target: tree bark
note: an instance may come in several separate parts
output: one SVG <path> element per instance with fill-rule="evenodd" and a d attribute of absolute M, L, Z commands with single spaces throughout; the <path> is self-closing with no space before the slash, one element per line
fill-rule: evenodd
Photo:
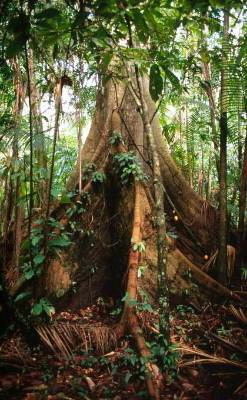
<path fill-rule="evenodd" d="M 158 116 L 156 115 L 152 122 L 152 127 L 159 155 L 160 159 L 160 164 L 164 187 L 177 211 L 179 210 L 181 221 L 193 234 L 197 239 L 204 254 L 209 254 L 214 248 L 215 244 L 214 233 L 217 226 L 217 219 L 218 217 L 215 209 L 210 204 L 205 202 L 190 186 L 171 157 L 167 143 L 161 129 Z M 156 107 L 150 96 L 148 89 L 148 81 L 146 78 L 144 88 L 145 98 L 147 103 L 150 120 L 156 108 Z"/>
<path fill-rule="evenodd" d="M 243 245 L 244 241 L 244 237 L 245 217 L 246 204 L 247 192 L 247 129 L 246 127 L 246 131 L 244 147 L 244 154 L 243 158 L 241 175 L 240 180 L 240 184 L 239 205 L 239 211 L 238 232 L 238 236 L 239 256 L 240 262 L 241 264 L 241 260 L 244 253 Z"/>
<path fill-rule="evenodd" d="M 215 155 L 216 168 L 218 175 L 218 180 L 219 178 L 219 172 L 220 168 L 219 161 L 219 143 L 217 135 L 216 115 L 217 115 L 215 100 L 215 94 L 214 94 L 211 82 L 211 77 L 210 64 L 204 61 L 202 64 L 202 68 L 204 81 L 202 84 L 208 98 L 210 110 L 211 130 L 212 141 L 213 143 Z"/>
<path fill-rule="evenodd" d="M 227 285 L 227 212 L 227 146 L 228 124 L 228 114 L 227 116 L 228 108 L 228 63 L 229 41 L 228 37 L 229 25 L 229 14 L 225 9 L 224 16 L 224 32 L 222 48 L 222 61 L 221 84 L 221 104 L 220 127 L 220 184 L 219 207 L 219 244 L 218 267 L 218 278 L 223 285 Z"/>
<path fill-rule="evenodd" d="M 40 207 L 44 209 L 46 203 L 47 197 L 47 157 L 45 147 L 45 143 L 43 131 L 42 117 L 40 109 L 40 104 L 41 100 L 39 91 L 37 87 L 34 66 L 33 53 L 32 49 L 29 49 L 28 59 L 28 63 L 30 80 L 30 89 L 31 109 L 33 122 L 34 136 L 33 144 L 34 148 L 35 164 L 37 171 L 39 179 L 35 183 L 37 190 L 38 196 L 35 200 L 34 204 L 36 207 Z"/>
<path fill-rule="evenodd" d="M 89 134 L 81 152 L 82 165 L 87 161 L 95 163 L 97 169 L 104 170 L 107 176 L 107 181 L 103 189 L 95 193 L 92 186 L 86 190 L 90 197 L 90 202 L 86 206 L 86 213 L 79 216 L 74 217 L 82 234 L 75 233 L 72 237 L 73 244 L 65 251 L 59 251 L 59 258 L 49 259 L 45 270 L 44 282 L 39 285 L 39 294 L 52 296 L 57 306 L 62 308 L 65 304 L 69 304 L 72 309 L 86 306 L 104 293 L 114 293 L 118 296 L 122 289 L 121 281 L 126 267 L 130 236 L 133 207 L 132 192 L 121 187 L 112 170 L 108 138 L 113 131 L 121 132 L 128 150 L 135 150 L 142 164 L 144 171 L 150 178 L 146 186 L 150 185 L 146 192 L 152 202 L 153 187 L 148 183 L 152 181 L 152 171 L 149 164 L 142 119 L 138 110 L 132 92 L 125 83 L 109 80 L 104 86 L 99 88 L 96 103 L 96 109 Z M 157 113 L 151 122 L 151 127 L 159 159 L 162 182 L 165 189 L 166 205 L 170 200 L 179 214 L 181 221 L 194 236 L 196 243 L 199 242 L 198 252 L 203 254 L 210 254 L 214 249 L 215 230 L 217 226 L 216 210 L 195 193 L 183 176 L 171 158 L 167 144 L 161 130 Z M 149 122 L 153 117 L 156 107 L 149 94 L 149 86 L 147 78 L 143 78 L 143 94 L 147 108 Z M 51 209 L 53 217 L 61 221 L 67 218 L 65 205 L 61 205 Z M 70 191 L 77 188 L 79 175 L 79 165 L 78 163 L 75 172 L 71 177 L 68 186 Z M 146 254 L 147 264 L 152 264 L 155 271 L 157 264 L 152 262 L 155 253 L 153 249 L 151 255 Z M 157 284 L 152 279 L 152 285 L 146 285 L 148 291 L 153 292 Z M 82 188 L 81 198 L 76 197 L 77 200 L 84 201 L 85 190 Z M 70 290 L 72 282 L 76 282 L 76 293 Z M 139 147 L 135 143 L 144 143 L 144 149 Z M 113 288 L 110 283 L 113 279 L 116 283 Z M 118 260 L 119 268 L 115 268 L 116 259 Z M 95 232 L 89 236 L 85 235 L 89 231 Z M 147 273 L 145 280 L 150 278 Z"/>

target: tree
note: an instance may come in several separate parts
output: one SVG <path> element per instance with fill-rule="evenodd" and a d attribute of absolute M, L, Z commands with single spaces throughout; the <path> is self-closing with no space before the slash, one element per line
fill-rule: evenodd
<path fill-rule="evenodd" d="M 227 144 L 228 126 L 227 122 L 228 104 L 228 65 L 229 43 L 228 33 L 229 29 L 229 17 L 228 10 L 224 10 L 224 32 L 222 48 L 222 62 L 221 85 L 221 105 L 220 128 L 220 187 L 219 210 L 220 214 L 219 219 L 219 255 L 218 259 L 219 267 L 219 278 L 225 286 L 227 282 L 227 248 L 226 250 L 227 242 L 227 181 L 226 177 L 227 165 Z"/>
<path fill-rule="evenodd" d="M 216 209 L 193 190 L 193 178 L 189 184 L 175 163 L 161 129 L 158 111 L 164 97 L 170 98 L 172 90 L 181 96 L 187 89 L 174 72 L 175 63 L 182 64 L 179 70 L 180 75 L 188 71 L 188 86 L 192 67 L 196 65 L 188 54 L 181 60 L 174 32 L 177 27 L 192 23 L 194 15 L 200 20 L 202 7 L 204 13 L 205 1 L 194 12 L 192 3 L 186 2 L 185 13 L 175 1 L 170 12 L 170 2 L 111 2 L 97 1 L 90 4 L 70 1 L 48 7 L 43 3 L 21 3 L 20 7 L 11 2 L 6 13 L 7 18 L 13 26 L 6 36 L 5 51 L 9 60 L 18 54 L 24 54 L 29 96 L 29 178 L 26 182 L 26 196 L 30 204 L 25 209 L 28 220 L 28 231 L 22 245 L 21 260 L 22 276 L 11 289 L 11 294 L 21 300 L 30 295 L 30 287 L 36 287 L 36 294 L 31 293 L 31 316 L 45 313 L 49 316 L 54 312 L 51 301 L 59 308 L 85 306 L 104 293 L 117 298 L 124 294 L 124 311 L 116 329 L 117 338 L 127 331 L 131 333 L 146 367 L 146 381 L 150 397 L 158 399 L 160 373 L 153 361 L 138 320 L 138 309 L 141 295 L 137 292 L 140 283 L 154 299 L 158 293 L 161 315 L 159 328 L 166 352 L 169 351 L 169 287 L 167 279 L 167 240 L 165 213 L 170 217 L 173 211 L 180 237 L 173 255 L 184 262 L 186 258 L 178 248 L 184 249 L 183 242 L 196 247 L 198 257 L 203 264 L 203 256 L 215 252 L 215 232 L 218 228 L 218 217 Z M 79 58 L 85 57 L 91 73 L 96 71 L 99 78 L 97 91 L 95 112 L 89 134 L 78 158 L 77 167 L 69 179 L 66 192 L 55 202 L 52 194 L 63 85 L 71 84 L 69 64 L 73 58 L 77 64 Z M 33 152 L 34 132 L 40 135 L 42 128 L 35 123 L 39 120 L 34 99 L 34 75 L 28 49 L 36 50 L 40 58 L 47 51 L 46 65 L 52 75 L 52 83 L 56 93 L 54 131 L 50 154 L 45 156 L 43 144 L 41 150 L 43 162 L 40 158 L 40 151 Z M 219 254 L 220 265 L 225 277 L 226 255 L 226 192 L 225 188 L 227 113 L 224 102 L 227 64 L 226 51 L 223 44 L 223 71 L 222 76 L 220 230 L 221 235 Z M 33 167 L 36 161 L 42 168 L 45 158 L 51 159 L 48 193 L 45 206 L 36 218 L 34 214 Z M 227 289 L 211 280 L 191 262 L 187 261 L 200 281 L 226 295 L 231 295 Z M 211 95 L 207 90 L 210 99 L 212 132 L 216 124 Z M 138 277 L 142 264 L 147 266 L 142 280 Z M 10 253 L 13 248 L 13 241 L 10 234 L 7 239 Z M 191 117 L 191 131 L 195 122 L 196 108 Z M 51 54 L 57 70 L 49 67 Z M 26 22 L 24 33 L 19 33 L 20 25 Z M 227 21 L 225 16 L 225 40 L 228 34 Z M 203 193 L 203 182 L 197 187 Z M 127 283 L 123 289 L 122 281 L 125 277 Z M 202 153 L 201 166 L 205 162 Z M 200 93 L 192 99 L 201 98 Z"/>

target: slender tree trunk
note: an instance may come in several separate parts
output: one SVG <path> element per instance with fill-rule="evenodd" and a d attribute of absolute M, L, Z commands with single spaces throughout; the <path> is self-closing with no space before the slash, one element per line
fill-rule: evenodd
<path fill-rule="evenodd" d="M 217 135 L 216 115 L 217 115 L 215 100 L 215 95 L 212 88 L 211 81 L 211 77 L 210 64 L 204 61 L 202 64 L 202 68 L 204 81 L 202 86 L 204 88 L 208 98 L 210 110 L 211 130 L 211 135 L 214 148 L 215 156 L 216 168 L 218 175 L 218 180 L 219 178 L 219 143 Z"/>
<path fill-rule="evenodd" d="M 243 170 L 242 169 L 243 157 L 243 147 L 242 138 L 241 121 L 241 103 L 239 100 L 238 105 L 238 159 L 239 171 Z"/>
<path fill-rule="evenodd" d="M 13 159 L 14 165 L 18 162 L 19 158 L 19 140 L 18 135 L 20 128 L 20 119 L 22 112 L 23 108 L 24 94 L 24 90 L 21 79 L 21 73 L 19 64 L 18 59 L 12 60 L 12 64 L 14 72 L 14 80 L 15 94 L 16 98 L 13 113 L 15 118 L 15 122 L 13 144 Z M 22 227 L 24 215 L 24 211 L 23 206 L 19 205 L 20 189 L 20 177 L 18 176 L 14 182 L 14 211 L 15 215 L 14 222 L 14 248 L 13 253 L 12 268 L 15 270 L 16 274 L 19 274 L 19 263 L 20 249 L 22 237 Z M 16 167 L 14 167 L 15 172 Z"/>
<path fill-rule="evenodd" d="M 203 144 L 201 144 L 201 164 L 198 176 L 198 191 L 199 195 L 203 197 L 204 177 L 204 159 L 203 148 Z"/>
<path fill-rule="evenodd" d="M 6 192 L 5 209 L 3 215 L 3 234 L 4 242 L 6 242 L 12 218 L 14 206 L 14 197 L 13 199 L 14 193 L 13 186 L 13 182 L 11 178 L 12 173 L 11 168 L 8 174 L 6 188 Z"/>
<path fill-rule="evenodd" d="M 43 209 L 44 209 L 46 203 L 47 197 L 47 157 L 45 147 L 45 143 L 43 131 L 42 117 L 40 109 L 40 105 L 41 101 L 39 91 L 37 87 L 34 66 L 33 53 L 32 49 L 29 49 L 28 62 L 29 68 L 30 86 L 31 109 L 33 121 L 34 136 L 33 140 L 35 163 L 35 167 L 37 170 L 37 174 L 38 178 L 35 183 L 37 190 L 38 195 L 35 200 L 34 205 Z"/>
<path fill-rule="evenodd" d="M 77 134 L 78 152 L 78 164 L 79 172 L 78 181 L 78 185 L 79 193 L 81 193 L 82 187 L 82 161 L 81 157 L 82 141 L 82 126 L 81 113 L 80 106 L 78 106 L 78 108 L 76 111 L 77 129 Z"/>
<path fill-rule="evenodd" d="M 211 175 L 212 169 L 212 161 L 211 152 L 209 153 L 208 162 L 208 167 L 207 178 L 206 195 L 206 200 L 209 201 L 210 201 L 211 197 L 211 185 L 212 179 Z M 213 150 L 213 145 L 211 142 L 211 148 L 213 152 L 214 148 Z"/>
<path fill-rule="evenodd" d="M 193 152 L 191 146 L 191 141 L 189 135 L 189 124 L 188 107 L 186 103 L 185 105 L 185 125 L 186 143 L 187 157 L 188 175 L 189 183 L 192 189 L 193 187 L 194 178 L 193 173 Z"/>
<path fill-rule="evenodd" d="M 179 109 L 179 136 L 180 144 L 181 148 L 184 148 L 184 146 L 183 131 L 182 126 L 183 126 L 182 113 L 181 109 Z M 185 174 L 185 164 L 184 153 L 182 153 L 181 160 L 181 167 Z"/>
<path fill-rule="evenodd" d="M 228 35 L 229 27 L 229 14 L 225 9 L 224 16 L 224 32 L 222 50 L 222 61 L 221 84 L 221 104 L 220 127 L 220 185 L 219 208 L 219 244 L 218 267 L 218 277 L 221 283 L 225 285 L 227 284 L 227 211 L 227 145 L 228 123 L 228 114 L 227 116 L 228 108 L 228 63 L 229 41 Z"/>
<path fill-rule="evenodd" d="M 244 251 L 243 246 L 244 237 L 245 217 L 246 204 L 247 192 L 247 128 L 246 126 L 246 131 L 244 147 L 244 154 L 243 158 L 241 175 L 240 180 L 240 184 L 239 205 L 239 211 L 238 232 L 238 240 L 240 259 L 240 264 L 241 262 L 242 256 Z"/>

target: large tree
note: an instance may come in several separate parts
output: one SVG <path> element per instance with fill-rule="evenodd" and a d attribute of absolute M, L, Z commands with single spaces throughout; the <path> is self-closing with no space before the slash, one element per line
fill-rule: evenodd
<path fill-rule="evenodd" d="M 147 367 L 146 381 L 151 397 L 158 399 L 158 383 L 159 373 L 150 360 L 150 352 L 146 345 L 137 317 L 138 286 L 143 286 L 155 303 L 158 294 L 160 312 L 160 331 L 169 342 L 169 293 L 168 276 L 176 275 L 181 262 L 189 266 L 199 282 L 218 290 L 221 294 L 230 295 L 228 291 L 197 269 L 193 262 L 203 263 L 203 255 L 213 253 L 216 247 L 215 236 L 218 226 L 217 211 L 195 192 L 174 161 L 161 128 L 158 109 L 168 81 L 176 86 L 178 79 L 172 70 L 177 58 L 169 55 L 173 48 L 175 29 L 193 13 L 193 4 L 186 2 L 185 15 L 177 3 L 165 2 L 113 2 L 96 1 L 91 3 L 68 1 L 63 9 L 64 2 L 54 2 L 53 7 L 47 8 L 37 2 L 22 2 L 17 6 L 11 2 L 6 7 L 6 15 L 12 25 L 10 34 L 6 36 L 6 55 L 11 60 L 16 53 L 23 55 L 29 99 L 29 164 L 30 180 L 26 196 L 29 200 L 28 215 L 28 229 L 23 228 L 22 265 L 22 275 L 8 287 L 12 296 L 20 292 L 25 295 L 25 288 L 35 288 L 35 305 L 31 308 L 34 315 L 50 306 L 44 300 L 45 296 L 59 308 L 78 308 L 88 305 L 104 294 L 117 299 L 124 294 L 124 312 L 115 332 L 118 337 L 127 330 L 131 332 Z M 79 155 L 77 165 L 68 182 L 66 191 L 59 201 L 52 201 L 52 191 L 62 94 L 64 85 L 71 85 L 69 62 L 73 59 L 77 65 L 83 56 L 88 62 L 88 68 L 98 76 L 96 103 L 90 131 Z M 42 167 L 47 167 L 43 140 L 35 155 L 33 148 L 35 130 L 40 140 L 41 127 L 37 108 L 34 71 L 35 45 L 37 52 L 37 66 L 44 55 L 42 46 L 47 49 L 46 60 L 49 68 L 51 54 L 55 59 L 56 71 L 50 71 L 55 91 L 55 122 L 47 196 L 42 196 L 42 210 L 35 210 L 33 198 L 33 155 Z M 173 215 L 180 238 L 172 244 L 167 260 L 167 247 L 171 241 L 166 234 L 166 214 L 170 228 Z M 185 248 L 184 241 L 195 250 L 198 258 L 189 260 L 179 251 Z M 4 249 L 11 253 L 14 248 L 15 237 L 11 231 L 4 239 Z M 12 258 L 5 258 L 5 270 L 13 268 Z M 200 6 L 194 13 L 200 17 L 200 7 L 207 11 L 208 5 L 200 1 Z M 19 34 L 19 28 L 24 22 L 26 27 L 23 33 Z M 145 265 L 144 274 L 140 277 L 140 268 Z M 153 29 L 156 34 L 154 38 L 150 33 Z M 37 185 L 40 193 L 43 185 Z M 8 307 L 16 307 L 10 302 Z M 161 47 L 165 40 L 166 48 Z M 64 40 L 62 44 L 60 34 Z"/>

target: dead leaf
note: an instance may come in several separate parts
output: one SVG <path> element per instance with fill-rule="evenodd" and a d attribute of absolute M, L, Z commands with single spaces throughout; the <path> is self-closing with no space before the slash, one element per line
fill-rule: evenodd
<path fill-rule="evenodd" d="M 86 381 L 91 392 L 94 392 L 96 387 L 96 384 L 94 383 L 90 377 L 86 376 L 84 376 L 84 378 Z"/>

